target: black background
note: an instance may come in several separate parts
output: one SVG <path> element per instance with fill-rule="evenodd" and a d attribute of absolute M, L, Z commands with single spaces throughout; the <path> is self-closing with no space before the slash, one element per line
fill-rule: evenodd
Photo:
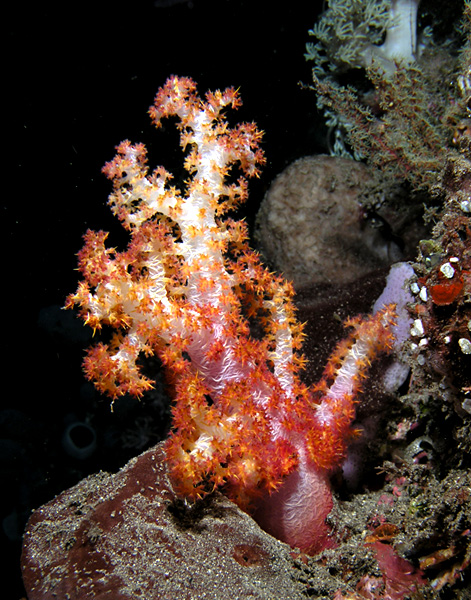
<path fill-rule="evenodd" d="M 18 3 L 4 14 L 4 68 L 3 155 L 7 162 L 3 174 L 2 215 L 2 275 L 3 389 L 0 412 L 1 537 L 3 550 L 2 598 L 19 599 L 22 595 L 19 566 L 21 533 L 30 512 L 92 471 L 119 468 L 128 458 L 106 443 L 106 432 L 98 432 L 98 450 L 93 459 L 80 464 L 63 453 L 61 438 L 66 421 L 72 418 L 110 424 L 115 431 L 129 426 L 129 406 L 110 414 L 108 401 L 97 398 L 85 385 L 81 370 L 82 349 L 88 345 L 85 329 L 59 308 L 77 285 L 76 258 L 86 228 L 111 230 L 110 242 L 123 248 L 124 236 L 106 204 L 110 186 L 100 169 L 114 154 L 114 148 L 122 139 L 147 143 L 153 167 L 161 163 L 170 170 L 182 160 L 173 123 L 156 133 L 146 112 L 156 92 L 170 74 L 190 76 L 198 83 L 199 92 L 231 86 L 239 88 L 244 105 L 230 121 L 254 120 L 265 132 L 263 146 L 268 161 L 259 180 L 251 183 L 249 205 L 243 210 L 250 224 L 272 178 L 297 157 L 323 151 L 323 129 L 312 92 L 300 89 L 299 82 L 309 83 L 311 66 L 303 59 L 308 33 L 322 7 L 322 1 L 276 3 L 264 0 L 194 0 L 190 2 L 139 0 L 132 2 Z"/>

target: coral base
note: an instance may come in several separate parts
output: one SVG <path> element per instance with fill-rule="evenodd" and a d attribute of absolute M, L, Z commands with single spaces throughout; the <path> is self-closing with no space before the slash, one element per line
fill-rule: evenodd
<path fill-rule="evenodd" d="M 275 537 L 308 554 L 314 555 L 324 549 L 331 548 L 336 545 L 326 519 L 333 507 L 331 488 L 327 475 L 311 467 L 291 473 L 287 478 L 282 487 L 263 501 L 258 508 L 254 516 L 255 519 L 263 529 Z"/>

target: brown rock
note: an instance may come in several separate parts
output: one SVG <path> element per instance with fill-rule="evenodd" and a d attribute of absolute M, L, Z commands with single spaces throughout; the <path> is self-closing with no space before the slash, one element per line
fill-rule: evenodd
<path fill-rule="evenodd" d="M 257 217 L 256 237 L 263 255 L 274 268 L 280 271 L 299 288 L 319 283 L 340 284 L 348 283 L 401 258 L 400 249 L 388 235 L 381 222 L 366 217 L 361 198 L 371 177 L 368 167 L 358 162 L 343 158 L 320 155 L 301 158 L 290 165 L 274 180 L 262 204 Z"/>
<path fill-rule="evenodd" d="M 33 513 L 26 528 L 22 561 L 23 577 L 29 600 L 98 600 L 144 599 L 148 600 L 205 599 L 232 600 L 236 598 L 267 599 L 277 598 L 292 599 L 303 598 L 302 587 L 294 578 L 290 548 L 263 532 L 252 519 L 223 496 L 219 495 L 190 507 L 177 500 L 167 476 L 163 449 L 161 444 L 132 460 L 117 474 L 101 473 L 88 477 Z"/>

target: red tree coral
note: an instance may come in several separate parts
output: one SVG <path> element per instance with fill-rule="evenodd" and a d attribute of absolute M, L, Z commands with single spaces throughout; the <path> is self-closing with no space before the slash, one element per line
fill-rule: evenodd
<path fill-rule="evenodd" d="M 190 147 L 184 162 L 190 177 L 183 192 L 169 185 L 171 177 L 162 167 L 148 175 L 144 146 L 122 142 L 115 157 L 103 170 L 115 185 L 109 205 L 132 236 L 128 249 L 121 253 L 105 247 L 106 233 L 87 232 L 78 265 L 85 279 L 67 301 L 67 308 L 78 304 L 83 320 L 96 330 L 107 324 L 116 331 L 110 343 L 92 347 L 85 360 L 85 373 L 99 388 L 114 398 L 127 392 L 139 396 L 153 384 L 139 371 L 138 356 L 158 354 L 169 374 L 174 394 L 174 428 L 166 447 L 172 477 L 178 493 L 196 500 L 218 486 L 246 510 L 261 504 L 266 493 L 276 491 L 267 501 L 272 517 L 262 521 L 276 536 L 311 553 L 331 544 L 325 519 L 332 505 L 328 474 L 344 458 L 362 378 L 376 354 L 391 347 L 394 309 L 389 305 L 369 318 L 350 321 L 353 332 L 333 353 L 320 384 L 309 390 L 300 381 L 302 327 L 295 321 L 291 284 L 267 271 L 249 248 L 245 223 L 218 218 L 247 197 L 246 178 L 229 181 L 230 168 L 237 163 L 245 176 L 255 176 L 264 159 L 259 147 L 261 134 L 252 123 L 230 129 L 221 111 L 230 104 L 235 109 L 241 102 L 233 89 L 207 94 L 205 102 L 197 96 L 194 81 L 172 76 L 158 93 L 150 113 L 157 127 L 165 116 L 178 116 L 182 148 Z"/>

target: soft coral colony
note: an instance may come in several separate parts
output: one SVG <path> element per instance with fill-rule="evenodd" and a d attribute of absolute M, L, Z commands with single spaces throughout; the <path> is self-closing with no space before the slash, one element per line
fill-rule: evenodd
<path fill-rule="evenodd" d="M 109 344 L 100 343 L 89 350 L 84 363 L 86 376 L 112 398 L 128 393 L 139 396 L 153 385 L 142 373 L 138 361 L 142 355 L 157 355 L 166 369 L 174 398 L 173 431 L 166 445 L 170 473 L 177 492 L 194 500 L 219 487 L 244 509 L 255 512 L 264 527 L 285 541 L 311 554 L 334 544 L 325 520 L 333 506 L 328 475 L 344 459 L 348 442 L 354 433 L 351 426 L 362 379 L 375 356 L 392 348 L 395 307 L 388 304 L 369 317 L 350 321 L 352 332 L 335 350 L 318 385 L 309 389 L 300 381 L 302 326 L 295 320 L 292 285 L 266 270 L 248 244 L 246 223 L 232 220 L 225 215 L 247 198 L 247 177 L 256 176 L 265 159 L 259 147 L 261 134 L 253 123 L 230 128 L 222 111 L 227 107 L 237 108 L 241 102 L 234 89 L 207 94 L 204 101 L 197 95 L 195 83 L 189 78 L 171 77 L 157 94 L 149 115 L 158 128 L 163 117 L 178 116 L 182 149 L 187 150 L 184 166 L 189 175 L 183 191 L 170 185 L 171 175 L 160 167 L 149 175 L 144 145 L 119 144 L 116 157 L 103 168 L 115 187 L 108 202 L 132 238 L 125 252 L 105 247 L 106 233 L 87 231 L 78 266 L 84 278 L 75 294 L 68 296 L 67 307 L 78 305 L 82 318 L 96 331 L 107 325 L 115 331 Z M 230 171 L 238 165 L 241 175 L 237 180 Z"/>

